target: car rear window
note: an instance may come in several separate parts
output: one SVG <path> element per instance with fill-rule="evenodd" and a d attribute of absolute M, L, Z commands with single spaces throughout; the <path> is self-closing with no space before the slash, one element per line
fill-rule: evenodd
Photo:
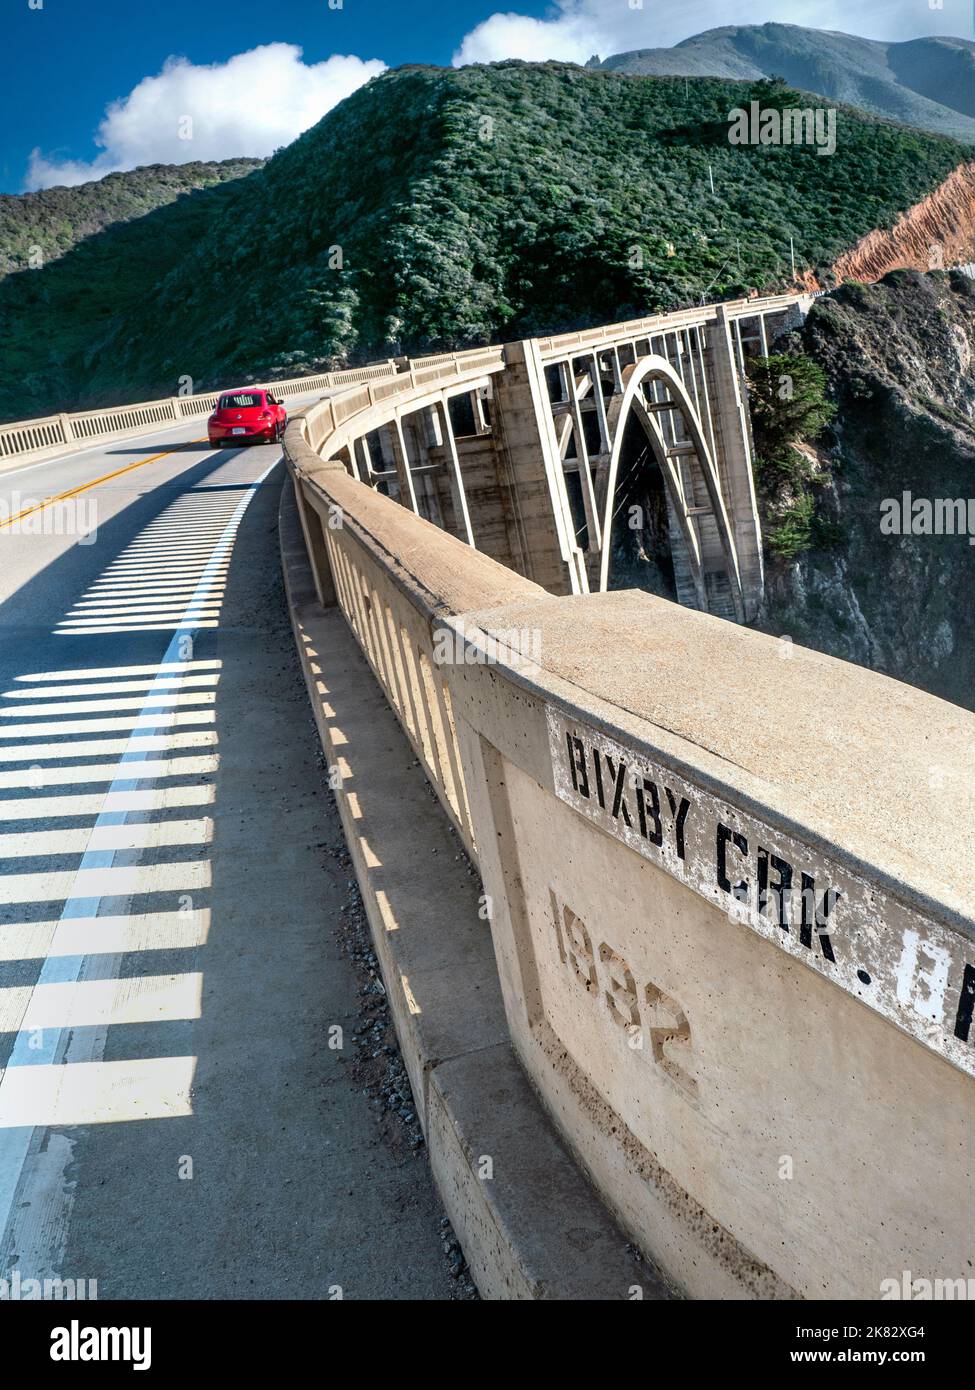
<path fill-rule="evenodd" d="M 263 397 L 256 393 L 241 392 L 236 394 L 221 396 L 219 403 L 219 409 L 224 410 L 258 407 L 263 404 Z"/>

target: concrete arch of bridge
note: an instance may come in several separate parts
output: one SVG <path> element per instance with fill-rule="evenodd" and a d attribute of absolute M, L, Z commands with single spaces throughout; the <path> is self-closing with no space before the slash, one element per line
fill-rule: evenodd
<path fill-rule="evenodd" d="M 681 378 L 666 359 L 653 353 L 626 367 L 622 373 L 623 392 L 612 398 L 607 415 L 611 441 L 604 509 L 599 589 L 604 592 L 608 586 L 612 533 L 620 461 L 626 425 L 631 412 L 641 424 L 659 466 L 675 512 L 702 611 L 708 611 L 701 547 L 689 510 L 680 470 L 653 418 L 653 412 L 644 395 L 645 386 L 660 381 L 692 447 L 704 481 L 724 557 L 736 611 L 742 621 L 744 612 L 738 557 L 716 469 L 697 412 Z"/>

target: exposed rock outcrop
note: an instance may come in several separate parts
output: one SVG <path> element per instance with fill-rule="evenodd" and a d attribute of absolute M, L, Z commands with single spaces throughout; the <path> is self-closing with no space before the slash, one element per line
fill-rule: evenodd
<path fill-rule="evenodd" d="M 873 230 L 836 261 L 833 268 L 837 280 L 875 281 L 895 269 L 935 270 L 975 261 L 975 162 L 959 166 L 932 194 L 900 215 L 892 230 Z"/>
<path fill-rule="evenodd" d="M 760 627 L 794 641 L 888 673 L 954 702 L 975 709 L 975 282 L 960 274 L 899 271 L 870 286 L 844 286 L 816 303 L 801 332 L 785 345 L 815 357 L 827 373 L 829 392 L 839 409 L 819 451 L 830 464 L 830 480 L 818 492 L 818 511 L 835 543 L 809 551 L 793 562 L 771 561 Z M 941 506 L 941 522 L 948 518 L 955 532 L 939 534 L 939 504 L 964 502 L 963 512 Z M 896 520 L 907 524 L 891 528 L 886 498 L 898 501 Z M 958 531 L 961 516 L 970 530 Z M 904 509 L 904 493 L 913 503 Z"/>

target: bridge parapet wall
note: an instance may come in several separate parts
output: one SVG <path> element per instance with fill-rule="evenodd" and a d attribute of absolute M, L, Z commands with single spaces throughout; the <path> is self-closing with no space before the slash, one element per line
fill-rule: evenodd
<path fill-rule="evenodd" d="M 518 1054 L 578 1158 L 637 1244 L 694 1297 L 879 1298 L 887 1278 L 961 1276 L 971 1227 L 973 1051 L 972 792 L 965 786 L 957 749 L 975 733 L 973 716 L 869 672 L 781 643 L 633 591 L 503 607 L 448 623 L 467 655 L 446 668 L 509 1023 Z M 910 737 L 910 727 L 925 728 L 924 747 Z"/>
<path fill-rule="evenodd" d="M 965 1277 L 972 1225 L 975 962 L 975 796 L 963 768 L 975 731 L 973 715 L 877 675 L 634 591 L 557 597 L 351 477 L 340 462 L 321 457 L 408 399 L 434 407 L 444 379 L 435 372 L 422 390 L 398 385 L 381 404 L 362 404 L 313 451 L 311 420 L 294 421 L 285 442 L 320 597 L 340 606 L 482 878 L 512 1044 L 556 1126 L 632 1239 L 689 1295 L 703 1297 L 875 1298 L 907 1268 L 920 1277 Z M 441 364 L 456 388 L 478 381 L 483 364 Z"/>
<path fill-rule="evenodd" d="M 68 450 L 113 439 L 135 436 L 189 419 L 207 415 L 215 408 L 220 392 L 191 394 L 0 424 L 0 470 L 31 460 L 41 460 Z M 397 366 L 391 361 L 365 367 L 298 378 L 252 384 L 271 388 L 284 399 L 318 390 L 325 391 L 360 382 L 373 382 L 395 376 Z"/>
<path fill-rule="evenodd" d="M 321 455 L 354 451 L 354 442 L 381 423 L 395 422 L 404 408 L 432 409 L 440 400 L 444 382 L 457 384 L 453 361 L 443 366 L 434 386 L 416 386 L 407 374 L 374 390 L 348 392 L 335 401 L 326 401 L 290 423 L 286 435 L 286 456 L 295 481 L 299 515 L 321 602 L 339 604 L 443 806 L 471 855 L 476 852 L 447 688 L 433 650 L 434 625 L 440 617 L 479 605 L 485 593 L 493 603 L 544 597 L 543 589 L 350 475 L 343 461 Z M 480 381 L 485 358 L 480 356 L 469 370 L 467 387 Z"/>

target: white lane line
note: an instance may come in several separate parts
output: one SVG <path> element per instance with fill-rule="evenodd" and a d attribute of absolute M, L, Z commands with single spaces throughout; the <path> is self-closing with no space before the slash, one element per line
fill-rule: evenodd
<path fill-rule="evenodd" d="M 40 1065 L 64 1072 L 57 1084 L 71 1086 L 71 1065 L 101 1064 L 107 1035 L 104 1029 L 80 1036 L 55 1025 L 39 1036 L 19 1028 L 0 1085 L 0 1169 L 0 1249 L 7 1246 L 13 1205 L 31 1147 L 35 1118 L 49 1124 L 55 1121 L 36 1111 L 32 1115 L 25 1099 L 35 1081 L 41 1083 Z M 73 1154 L 71 1144 L 57 1145 L 37 1177 L 46 1191 L 43 1204 L 51 1208 L 44 1220 L 32 1219 L 18 1241 L 18 1260 L 28 1270 L 51 1264 L 63 1247 L 73 1196 L 65 1175 Z M 93 871 L 112 868 L 116 852 L 88 848 L 81 860 L 74 887 L 69 889 L 58 922 L 97 919 L 101 899 L 84 895 Z M 215 547 L 211 561 L 215 569 L 232 550 L 238 526 L 257 490 L 278 464 L 278 458 L 245 490 Z M 108 794 L 135 790 L 134 777 L 148 761 L 141 739 L 134 736 L 118 760 Z M 36 985 L 78 983 L 86 958 L 60 954 L 55 950 L 46 957 Z M 154 679 L 149 694 L 156 693 L 155 680 L 185 668 L 178 658 L 186 635 L 185 630 L 174 635 L 159 666 L 147 669 Z M 92 829 L 92 836 L 106 827 L 123 824 L 127 813 L 101 811 Z M 66 1065 L 54 1067 L 63 1053 Z M 115 957 L 116 972 L 121 958 Z"/>

